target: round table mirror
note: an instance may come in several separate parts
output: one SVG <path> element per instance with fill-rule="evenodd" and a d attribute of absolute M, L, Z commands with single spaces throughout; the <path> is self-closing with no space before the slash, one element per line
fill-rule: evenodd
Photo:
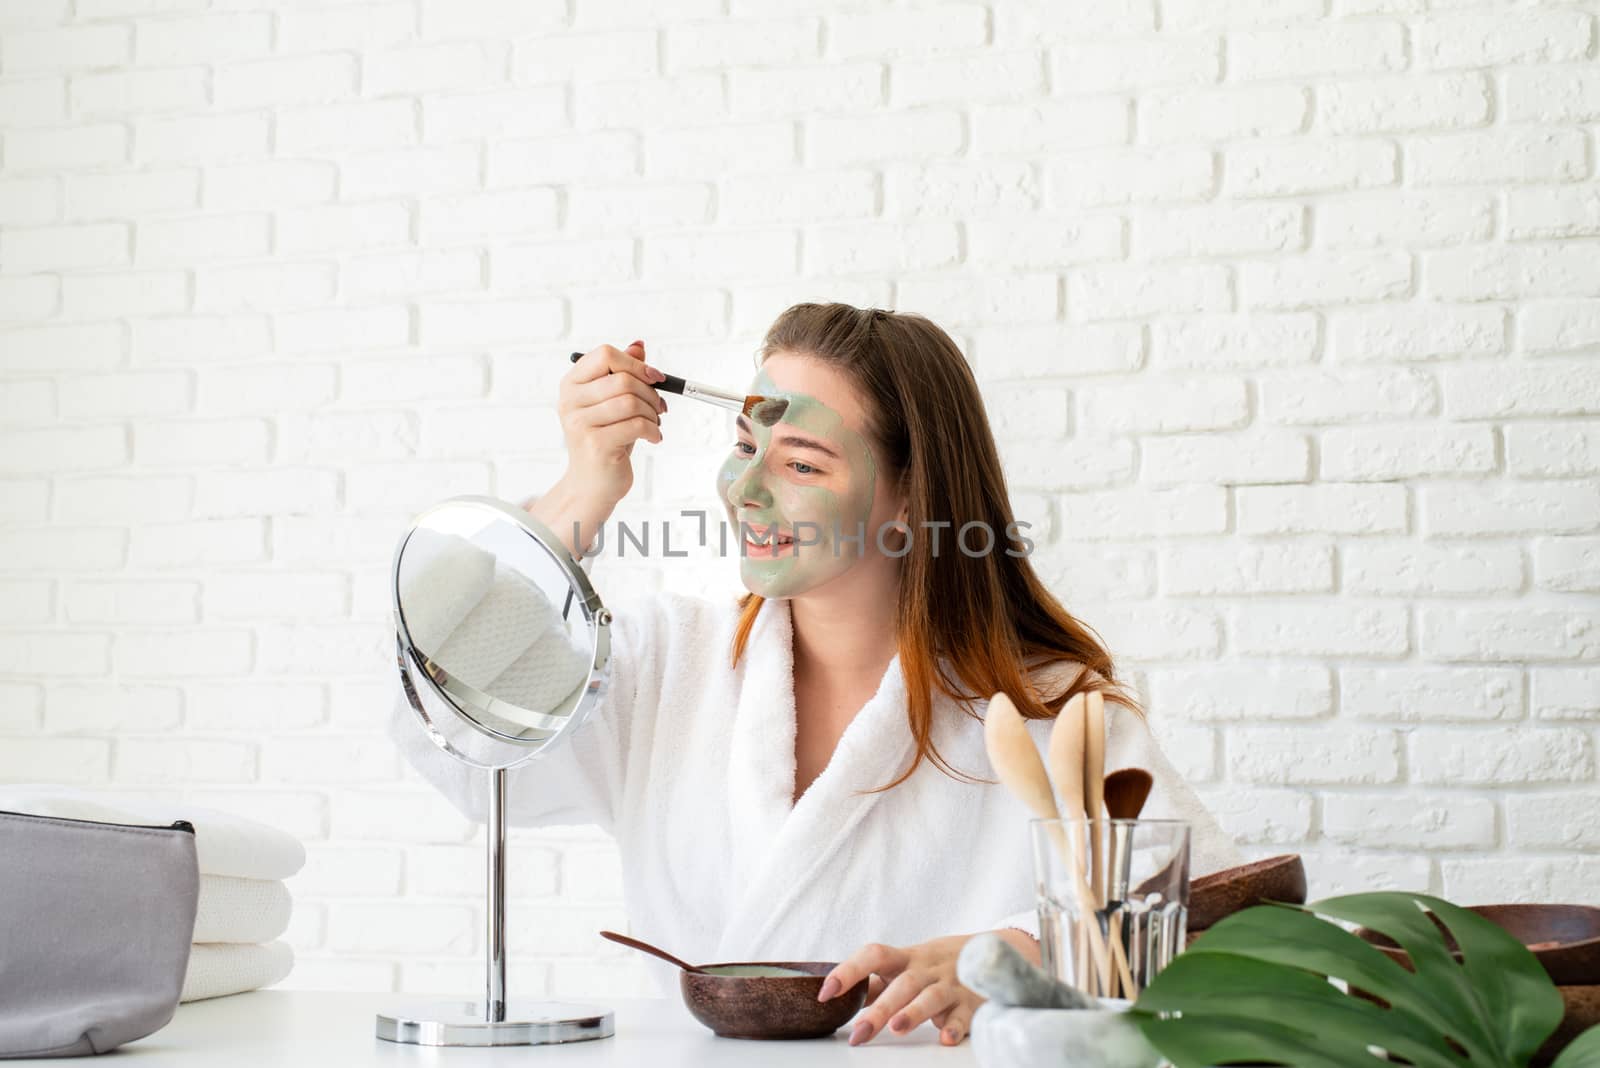
<path fill-rule="evenodd" d="M 506 993 L 505 906 L 506 790 L 508 770 L 542 756 L 583 723 L 608 679 L 610 617 L 579 565 L 556 535 L 521 509 L 488 497 L 457 497 L 422 512 L 400 540 L 393 559 L 392 586 L 398 669 L 406 699 L 430 739 L 457 760 L 482 770 L 489 780 L 487 823 L 487 954 L 484 998 L 409 1003 L 378 1015 L 377 1037 L 413 1044 L 486 1046 L 540 1044 L 610 1037 L 614 1030 L 610 1010 L 555 1002 L 509 1001 Z"/>

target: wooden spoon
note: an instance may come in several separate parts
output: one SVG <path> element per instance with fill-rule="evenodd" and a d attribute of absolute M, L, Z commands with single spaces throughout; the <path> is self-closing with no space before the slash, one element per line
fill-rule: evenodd
<path fill-rule="evenodd" d="M 990 762 L 1003 784 L 1041 819 L 1055 821 L 1062 819 L 1051 790 L 1050 781 L 1025 721 L 1011 699 L 1001 691 L 990 697 L 984 721 L 985 745 Z M 1088 918 L 1094 907 L 1093 893 L 1085 883 L 1080 860 L 1082 853 L 1071 848 L 1058 824 L 1052 822 L 1053 839 L 1072 872 L 1086 926 L 1094 943 L 1094 954 L 1102 979 L 1102 989 L 1110 989 L 1105 939 L 1097 923 Z M 1068 808 L 1067 819 L 1078 819 L 1077 806 L 1081 805 L 1081 793 L 1076 797 L 1062 797 Z"/>
<path fill-rule="evenodd" d="M 713 974 L 700 967 L 689 964 L 664 950 L 643 941 L 613 931 L 601 930 L 600 935 L 609 940 L 649 954 L 676 966 L 685 971 L 700 974 Z"/>
<path fill-rule="evenodd" d="M 1060 817 L 1045 768 L 1023 718 L 1010 698 L 1002 692 L 991 696 L 984 722 L 985 745 L 991 763 L 1004 785 L 1041 819 L 1055 820 Z"/>

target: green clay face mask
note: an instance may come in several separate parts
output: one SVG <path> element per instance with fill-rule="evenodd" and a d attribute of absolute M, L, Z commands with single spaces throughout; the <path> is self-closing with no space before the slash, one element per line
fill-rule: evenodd
<path fill-rule="evenodd" d="M 748 391 L 767 398 L 740 427 L 748 430 L 751 441 L 738 441 L 718 473 L 717 488 L 741 547 L 741 578 L 748 589 L 767 598 L 790 597 L 823 584 L 849 569 L 873 542 L 875 532 L 868 528 L 876 487 L 875 465 L 867 441 L 846 426 L 840 414 L 809 394 L 782 391 L 763 368 Z M 793 544 L 760 545 L 779 536 L 793 538 Z M 834 454 L 803 446 L 798 439 L 808 439 Z M 744 544 L 747 533 L 755 544 Z"/>
<path fill-rule="evenodd" d="M 755 964 L 753 965 L 727 965 L 706 967 L 703 970 L 715 975 L 735 977 L 768 977 L 766 978 L 808 976 L 810 973 L 795 969 L 785 968 L 780 966 Z"/>

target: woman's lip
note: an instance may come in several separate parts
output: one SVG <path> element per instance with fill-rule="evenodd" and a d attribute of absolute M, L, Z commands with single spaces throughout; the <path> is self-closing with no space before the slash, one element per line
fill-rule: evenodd
<path fill-rule="evenodd" d="M 746 524 L 746 543 L 757 544 L 751 539 L 764 539 L 770 545 L 769 535 L 773 528 L 769 527 L 756 528 Z M 780 534 L 777 537 L 778 543 L 782 544 L 793 542 L 793 536 Z"/>
<path fill-rule="evenodd" d="M 781 551 L 792 545 L 792 540 L 788 542 L 779 542 L 775 544 L 771 542 L 756 542 L 747 537 L 743 543 L 746 556 L 764 557 L 775 556 Z"/>

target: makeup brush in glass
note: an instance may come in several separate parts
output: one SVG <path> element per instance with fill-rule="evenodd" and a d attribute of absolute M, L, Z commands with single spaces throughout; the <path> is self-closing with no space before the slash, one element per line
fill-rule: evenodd
<path fill-rule="evenodd" d="M 674 375 L 666 374 L 662 382 L 650 383 L 657 391 L 672 393 L 738 412 L 766 426 L 775 425 L 787 407 L 789 401 L 779 398 L 769 398 L 759 395 L 741 395 L 718 389 Z M 585 353 L 571 352 L 571 362 L 576 363 Z"/>

